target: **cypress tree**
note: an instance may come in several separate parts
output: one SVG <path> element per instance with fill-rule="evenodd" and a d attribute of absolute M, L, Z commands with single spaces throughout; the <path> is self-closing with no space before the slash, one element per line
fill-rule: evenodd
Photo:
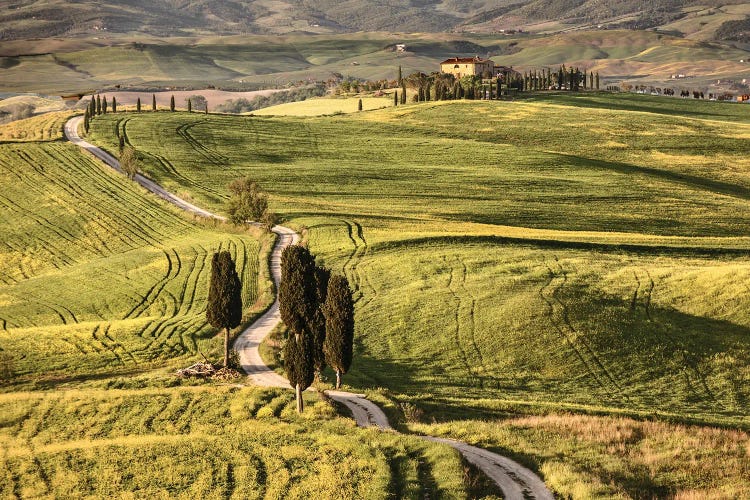
<path fill-rule="evenodd" d="M 229 347 L 230 329 L 239 326 L 242 318 L 242 286 L 236 271 L 234 262 L 229 251 L 221 251 L 214 254 L 212 260 L 212 269 L 206 314 L 207 321 L 216 328 L 221 328 L 225 329 L 224 340 L 224 368 L 229 365 Z"/>
<path fill-rule="evenodd" d="M 205 114 L 208 114 L 208 104 L 206 100 L 205 105 L 205 109 L 204 107 Z"/>
<path fill-rule="evenodd" d="M 157 109 L 156 99 L 155 94 L 152 94 L 152 111 L 156 111 Z"/>
<path fill-rule="evenodd" d="M 424 89 L 423 87 L 419 87 L 417 97 L 418 95 L 418 102 L 422 102 L 425 101 Z"/>
<path fill-rule="evenodd" d="M 94 116 L 96 113 L 96 100 L 93 94 L 89 105 L 89 112 L 90 118 Z"/>
<path fill-rule="evenodd" d="M 594 87 L 594 75 L 592 70 L 590 73 L 589 84 L 589 88 L 593 89 Z"/>
<path fill-rule="evenodd" d="M 170 111 L 173 112 L 175 111 L 175 102 L 174 95 L 172 95 L 170 101 Z"/>
<path fill-rule="evenodd" d="M 596 90 L 599 90 L 600 88 L 600 80 L 598 71 L 597 70 L 595 77 L 595 86 Z"/>
<path fill-rule="evenodd" d="M 192 112 L 192 107 L 191 100 L 192 99 L 188 98 L 188 103 L 187 101 L 188 112 Z"/>
<path fill-rule="evenodd" d="M 427 82 L 424 93 L 425 95 L 425 101 L 429 102 L 431 99 L 431 92 L 432 94 L 431 83 L 429 82 Z"/>
<path fill-rule="evenodd" d="M 402 79 L 401 84 L 401 105 L 406 104 L 407 101 L 406 84 L 405 80 Z"/>
<path fill-rule="evenodd" d="M 102 112 L 101 99 L 99 95 L 97 95 L 96 102 L 96 113 L 97 115 L 101 115 Z"/>
<path fill-rule="evenodd" d="M 402 68 L 399 64 L 398 71 L 398 77 L 397 84 L 400 85 L 401 85 L 402 81 Z"/>
<path fill-rule="evenodd" d="M 361 97 L 358 101 L 358 111 L 362 111 L 363 109 L 363 103 Z"/>
<path fill-rule="evenodd" d="M 139 96 L 137 99 L 137 101 L 136 108 L 137 112 L 141 112 L 141 101 Z"/>
<path fill-rule="evenodd" d="M 397 107 L 399 102 L 398 95 L 398 91 L 394 91 L 394 108 L 396 105 Z"/>
<path fill-rule="evenodd" d="M 341 375 L 346 373 L 351 365 L 353 355 L 354 309 L 351 290 L 345 277 L 336 275 L 329 278 L 326 300 L 323 307 L 325 322 L 326 335 L 323 347 L 326 362 L 336 373 L 336 388 L 339 389 L 341 384 Z"/>
<path fill-rule="evenodd" d="M 291 334 L 284 344 L 283 352 L 285 373 L 290 383 L 295 390 L 298 413 L 302 413 L 304 409 L 304 402 L 302 396 L 303 391 L 311 385 L 314 380 L 314 364 L 311 355 L 312 349 L 310 335 L 297 335 Z"/>
<path fill-rule="evenodd" d="M 281 261 L 282 280 L 279 286 L 279 310 L 281 318 L 289 330 L 289 336 L 284 347 L 284 361 L 287 377 L 296 392 L 298 412 L 302 412 L 304 408 L 302 393 L 314 380 L 315 360 L 314 333 L 310 327 L 314 322 L 317 310 L 316 269 L 314 258 L 307 249 L 298 245 L 291 245 L 283 251 Z"/>
<path fill-rule="evenodd" d="M 105 95 L 102 100 L 102 113 L 105 114 L 107 113 L 107 109 L 108 107 L 106 97 Z"/>
<path fill-rule="evenodd" d="M 313 351 L 312 355 L 314 367 L 316 373 L 321 373 L 325 366 L 324 344 L 326 336 L 326 319 L 324 315 L 323 306 L 326 300 L 328 286 L 331 275 L 330 271 L 324 267 L 315 266 L 314 271 L 314 280 L 315 302 L 311 309 L 311 315 L 309 323 L 309 327 L 312 334 L 313 346 Z"/>
<path fill-rule="evenodd" d="M 117 103 L 116 98 L 117 97 L 113 96 L 112 101 L 112 113 L 116 113 L 117 111 L 116 112 Z"/>
<path fill-rule="evenodd" d="M 84 131 L 86 133 L 88 133 L 90 124 L 89 123 L 90 118 L 89 115 L 89 108 L 87 107 L 85 111 L 83 123 Z"/>

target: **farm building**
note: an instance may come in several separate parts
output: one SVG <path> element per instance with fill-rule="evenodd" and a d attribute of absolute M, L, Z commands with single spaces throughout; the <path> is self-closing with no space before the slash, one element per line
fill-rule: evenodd
<path fill-rule="evenodd" d="M 492 60 L 482 59 L 477 56 L 472 58 L 461 58 L 455 57 L 447 59 L 440 63 L 441 72 L 455 75 L 458 78 L 468 75 L 482 76 L 486 74 L 495 75 L 495 64 Z"/>

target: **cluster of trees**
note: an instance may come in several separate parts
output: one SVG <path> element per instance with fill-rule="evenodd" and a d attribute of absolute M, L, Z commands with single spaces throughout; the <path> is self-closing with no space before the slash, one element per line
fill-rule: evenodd
<path fill-rule="evenodd" d="M 429 75 L 419 72 L 403 77 L 399 66 L 398 83 L 399 90 L 394 93 L 394 105 L 405 104 L 407 87 L 414 90 L 413 102 L 465 99 L 494 99 L 499 97 L 504 89 L 514 89 L 523 91 L 556 89 L 561 90 L 565 89 L 575 91 L 589 88 L 598 90 L 600 83 L 599 73 L 592 72 L 588 75 L 577 68 L 567 68 L 563 64 L 556 73 L 548 69 L 531 71 L 521 74 L 509 69 L 496 76 L 488 75 L 468 75 L 458 79 L 454 75 L 435 71 Z"/>
<path fill-rule="evenodd" d="M 95 97 L 93 96 L 84 114 L 84 120 L 83 124 L 85 133 L 89 133 L 90 121 L 94 116 L 106 114 L 108 110 L 108 105 L 106 95 L 102 98 L 98 93 Z M 116 112 L 117 103 L 116 102 L 116 98 L 113 97 L 112 104 L 112 112 Z"/>
<path fill-rule="evenodd" d="M 267 96 L 258 96 L 250 100 L 243 98 L 228 101 L 216 107 L 216 111 L 227 113 L 241 113 L 250 112 L 270 106 L 291 102 L 303 101 L 312 97 L 319 97 L 326 94 L 326 85 L 323 83 L 317 83 L 307 86 L 274 93 Z"/>
<path fill-rule="evenodd" d="M 231 222 L 236 225 L 244 225 L 250 222 L 258 222 L 265 228 L 270 231 L 276 223 L 276 216 L 268 209 L 268 197 L 257 182 L 248 177 L 245 177 L 236 179 L 229 184 L 230 198 L 227 205 L 227 211 Z"/>
<path fill-rule="evenodd" d="M 520 90 L 530 91 L 531 90 L 564 90 L 576 91 L 590 89 L 600 90 L 600 80 L 599 73 L 590 72 L 587 76 L 586 71 L 582 71 L 578 68 L 567 68 L 564 64 L 559 67 L 558 71 L 554 72 L 549 68 L 545 68 L 540 71 L 536 70 L 526 72 L 520 77 Z M 518 80 L 519 76 L 514 77 Z M 517 89 L 519 85 L 516 82 Z"/>
<path fill-rule="evenodd" d="M 316 264 L 315 258 L 306 247 L 292 245 L 283 250 L 281 262 L 282 279 L 279 289 L 279 304 L 281 317 L 288 329 L 288 335 L 283 348 L 284 367 L 291 385 L 296 389 L 297 411 L 303 412 L 302 392 L 313 383 L 316 375 L 321 373 L 325 366 L 329 366 L 336 372 L 336 388 L 340 387 L 342 374 L 346 373 L 351 365 L 353 352 L 354 310 L 352 295 L 347 279 L 339 275 L 332 275 L 329 270 Z"/>

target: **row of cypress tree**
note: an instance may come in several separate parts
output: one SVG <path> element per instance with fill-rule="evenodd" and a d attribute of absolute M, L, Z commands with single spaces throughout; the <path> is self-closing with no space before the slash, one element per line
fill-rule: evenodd
<path fill-rule="evenodd" d="M 108 105 L 106 96 L 102 97 L 97 94 L 91 101 L 86 110 L 89 119 L 94 116 L 108 113 Z M 111 112 L 116 113 L 117 111 L 117 104 L 116 97 L 113 95 L 111 103 Z M 173 94 L 170 98 L 170 111 L 175 112 L 175 98 Z M 136 111 L 141 113 L 142 107 L 142 103 L 139 96 L 136 103 Z M 155 94 L 152 94 L 152 111 L 156 111 L 157 107 Z M 192 103 L 190 99 L 188 99 L 188 112 L 192 112 Z M 204 110 L 207 115 L 208 112 L 208 106 L 206 102 Z"/>
<path fill-rule="evenodd" d="M 302 392 L 312 384 L 316 375 L 321 373 L 326 365 L 331 367 L 336 374 L 336 388 L 340 387 L 342 374 L 346 373 L 351 366 L 353 351 L 354 315 L 352 293 L 347 279 L 339 275 L 332 275 L 329 270 L 316 264 L 315 258 L 306 247 L 292 245 L 283 250 L 281 262 L 282 279 L 279 289 L 279 304 L 281 317 L 288 329 L 288 336 L 283 349 L 284 365 L 287 376 L 296 393 L 298 411 L 302 412 L 304 408 Z"/>

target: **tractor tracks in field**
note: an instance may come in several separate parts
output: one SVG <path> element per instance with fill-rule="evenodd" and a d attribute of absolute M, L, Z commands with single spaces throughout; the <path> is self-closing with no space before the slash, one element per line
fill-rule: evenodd
<path fill-rule="evenodd" d="M 716 396 L 710 388 L 704 373 L 702 373 L 694 356 L 676 339 L 668 333 L 661 333 L 661 337 L 674 353 L 678 353 L 682 356 L 681 365 L 681 370 L 684 376 L 687 387 L 694 395 L 699 396 L 693 384 L 692 377 L 696 378 L 706 396 L 712 401 L 716 401 Z M 645 274 L 648 284 L 644 287 L 635 269 L 633 273 L 636 284 L 636 289 L 633 295 L 633 301 L 631 305 L 631 311 L 636 312 L 638 308 L 638 298 L 641 288 L 643 288 L 642 299 L 642 306 L 646 320 L 650 323 L 654 323 L 652 302 L 655 286 L 655 282 L 649 270 L 645 268 L 640 268 L 637 270 Z M 656 328 L 660 333 L 661 329 Z"/>
<path fill-rule="evenodd" d="M 561 296 L 561 291 L 568 281 L 567 273 L 556 255 L 551 262 L 545 260 L 544 265 L 547 271 L 547 281 L 539 290 L 539 295 L 546 304 L 546 316 L 559 336 L 569 347 L 586 371 L 593 379 L 600 388 L 608 393 L 615 392 L 619 397 L 628 398 L 622 387 L 602 362 L 597 354 L 584 337 L 583 333 L 578 331 L 573 325 L 570 319 L 568 306 Z"/>
<path fill-rule="evenodd" d="M 457 256 L 449 260 L 447 256 L 443 256 L 444 264 L 449 268 L 447 288 L 450 293 L 455 307 L 454 320 L 455 324 L 454 335 L 455 344 L 470 379 L 474 381 L 480 388 L 484 388 L 486 380 L 491 380 L 499 387 L 500 382 L 496 377 L 492 376 L 486 364 L 481 350 L 476 340 L 476 319 L 477 299 L 467 286 L 468 269 L 465 262 Z M 469 345 L 471 354 L 462 346 Z"/>
<path fill-rule="evenodd" d="M 427 436 L 418 437 L 450 445 L 481 470 L 502 489 L 507 500 L 553 500 L 554 496 L 537 475 L 514 461 L 493 452 L 457 441 Z M 259 343 L 281 322 L 278 310 L 278 295 L 274 304 L 252 324 L 243 331 L 234 343 L 240 352 L 243 367 L 253 380 L 259 380 L 262 385 L 289 388 L 288 381 L 271 370 L 263 361 L 258 352 Z M 358 425 L 362 427 L 375 426 L 383 430 L 390 430 L 390 424 L 382 409 L 362 395 L 338 391 L 327 391 L 328 395 L 351 410 Z M 360 223 L 346 223 L 351 241 L 355 247 L 344 266 L 356 287 L 361 288 L 362 282 L 358 267 L 369 248 Z M 281 226 L 274 226 L 273 231 L 278 236 L 270 257 L 270 273 L 277 290 L 281 274 L 280 260 L 282 250 L 288 246 L 297 243 L 299 235 L 291 229 Z M 113 168 L 119 171 L 119 165 L 116 160 L 98 148 L 80 139 L 75 132 L 82 119 L 80 115 L 68 121 L 65 127 L 66 136 L 77 145 L 89 151 Z M 188 203 L 169 193 L 155 183 L 136 178 L 139 184 L 187 212 L 216 219 L 222 218 Z"/>
<path fill-rule="evenodd" d="M 216 166 L 222 166 L 228 164 L 228 158 L 207 147 L 190 134 L 190 129 L 202 123 L 206 123 L 205 119 L 197 122 L 182 124 L 175 129 L 176 133 L 193 149 L 211 163 Z"/>
<path fill-rule="evenodd" d="M 342 267 L 342 270 L 349 281 L 354 290 L 354 303 L 357 304 L 363 297 L 362 285 L 363 281 L 362 276 L 358 269 L 364 257 L 368 251 L 368 247 L 361 224 L 355 221 L 342 220 L 341 222 L 346 226 L 348 237 L 352 245 L 352 250 L 350 254 Z"/>

